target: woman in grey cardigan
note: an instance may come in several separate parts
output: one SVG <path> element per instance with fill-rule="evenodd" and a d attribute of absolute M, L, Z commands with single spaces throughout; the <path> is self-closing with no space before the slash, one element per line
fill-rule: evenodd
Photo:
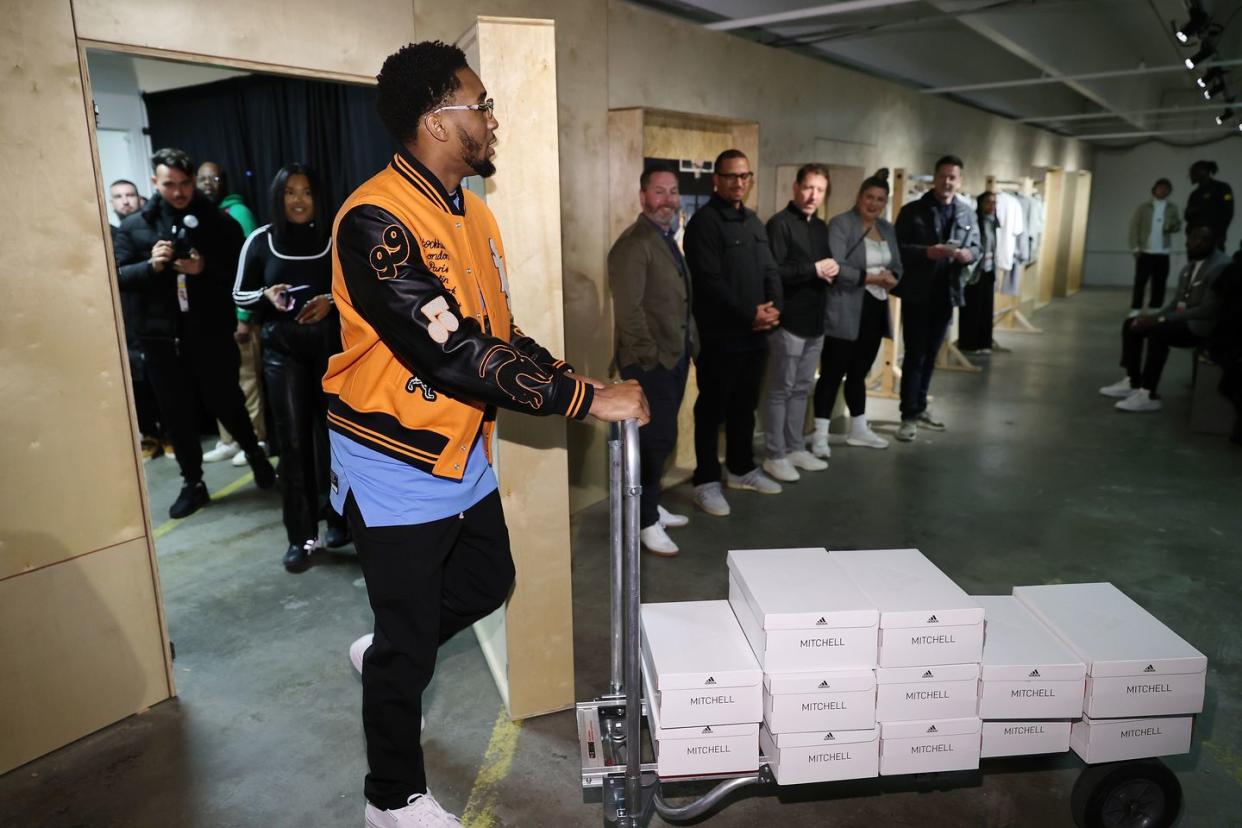
<path fill-rule="evenodd" d="M 815 430 L 812 442 L 812 452 L 821 457 L 828 455 L 828 428 L 837 393 L 844 379 L 846 401 L 852 421 L 846 440 L 847 445 L 886 449 L 888 441 L 871 431 L 865 415 L 866 392 L 865 381 L 875 359 L 882 338 L 891 335 L 886 292 L 897 284 L 903 270 L 894 226 L 882 218 L 889 198 L 888 170 L 884 168 L 862 183 L 854 208 L 831 219 L 828 226 L 830 248 L 841 269 L 827 294 L 826 333 L 821 359 L 821 372 L 814 394 Z"/>

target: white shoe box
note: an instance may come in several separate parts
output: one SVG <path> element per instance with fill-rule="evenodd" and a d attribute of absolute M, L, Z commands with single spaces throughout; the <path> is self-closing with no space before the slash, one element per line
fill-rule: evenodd
<path fill-rule="evenodd" d="M 873 729 L 876 721 L 876 679 L 874 670 L 830 671 L 798 673 L 764 674 L 763 719 L 770 730 L 775 734 Z"/>
<path fill-rule="evenodd" d="M 1193 716 L 1118 719 L 1095 719 L 1084 717 L 1072 724 L 1070 745 L 1083 761 L 1092 764 L 1189 753 L 1191 743 Z"/>
<path fill-rule="evenodd" d="M 876 777 L 879 771 L 880 730 L 875 727 L 863 730 L 840 730 L 836 731 L 774 734 L 762 725 L 759 736 L 760 747 L 778 784 L 787 785 L 868 778 Z"/>
<path fill-rule="evenodd" d="M 641 606 L 642 649 L 644 665 L 652 677 L 651 705 L 657 708 L 665 726 L 671 728 L 759 722 L 762 718 L 762 674 L 727 600 L 648 604 Z"/>
<path fill-rule="evenodd" d="M 1068 751 L 1070 747 L 1071 721 L 1066 720 L 1000 721 L 986 721 L 982 722 L 982 741 L 981 758 L 1060 753 Z"/>
<path fill-rule="evenodd" d="M 656 756 L 657 773 L 661 778 L 751 772 L 759 768 L 759 723 L 750 723 L 672 728 L 663 728 L 658 706 L 651 702 L 655 695 L 650 676 L 644 669 L 643 677 L 648 701 L 650 732 Z"/>
<path fill-rule="evenodd" d="M 1092 719 L 1187 715 L 1202 712 L 1206 678 L 1206 657 L 1110 583 L 1016 587 L 1012 593 L 1066 643 L 1086 666 L 1087 679 L 1083 712 Z"/>
<path fill-rule="evenodd" d="M 978 715 L 985 720 L 1013 719 L 1017 720 L 1076 719 L 1081 715 L 1085 685 L 1085 666 L 1073 651 L 1013 596 L 976 596 L 975 600 L 986 610 L 985 635 Z"/>
<path fill-rule="evenodd" d="M 979 765 L 981 742 L 981 720 L 973 717 L 955 719 L 881 723 L 880 776 L 976 769 Z"/>
<path fill-rule="evenodd" d="M 984 610 L 958 586 L 916 549 L 831 551 L 830 555 L 879 610 L 880 642 L 878 665 L 882 667 L 926 666 L 979 662 L 982 654 Z"/>
<path fill-rule="evenodd" d="M 729 599 L 761 667 L 769 673 L 817 670 L 833 670 L 875 667 L 878 647 L 878 611 L 862 592 L 853 584 L 824 548 L 794 548 L 790 549 L 732 550 L 727 557 L 730 579 Z"/>
<path fill-rule="evenodd" d="M 877 690 L 876 717 L 879 722 L 894 722 L 966 718 L 977 716 L 979 681 L 979 665 L 975 663 L 920 667 L 876 668 Z"/>

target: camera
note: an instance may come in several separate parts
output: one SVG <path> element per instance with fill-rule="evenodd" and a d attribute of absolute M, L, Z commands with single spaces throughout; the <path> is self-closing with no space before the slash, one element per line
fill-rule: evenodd
<path fill-rule="evenodd" d="M 190 258 L 193 245 L 191 234 L 199 225 L 198 219 L 192 215 L 186 215 L 179 223 L 173 225 L 170 235 L 166 240 L 171 241 L 173 245 L 173 260 Z"/>

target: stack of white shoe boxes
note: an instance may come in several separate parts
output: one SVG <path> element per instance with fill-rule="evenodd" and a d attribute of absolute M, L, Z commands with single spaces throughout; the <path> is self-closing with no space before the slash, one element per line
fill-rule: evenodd
<path fill-rule="evenodd" d="M 1082 718 L 1072 725 L 1070 745 L 1086 763 L 1096 763 L 1184 753 L 1190 750 L 1193 715 L 1202 711 L 1206 677 L 1206 657 L 1110 583 L 1015 587 L 1013 594 L 1067 644 L 1086 665 L 1087 678 Z"/>
<path fill-rule="evenodd" d="M 916 549 L 832 551 L 830 555 L 879 610 L 880 645 L 877 671 L 877 717 L 880 727 L 880 775 L 891 775 L 973 769 L 979 764 L 981 722 L 977 715 L 979 673 L 982 653 L 984 610 Z"/>
<path fill-rule="evenodd" d="M 1071 722 L 1081 717 L 1085 682 L 1085 666 L 1075 653 L 1013 596 L 977 596 L 973 599 L 985 610 L 985 636 L 980 689 L 979 715 L 982 720 L 982 758 L 1056 753 L 1069 751 Z"/>
<path fill-rule="evenodd" d="M 875 713 L 875 668 L 877 655 L 878 611 L 822 548 L 729 551 L 727 559 L 730 573 L 729 601 L 764 673 L 764 722 L 760 732 L 761 748 L 779 785 L 874 777 L 878 774 L 879 744 Z"/>
<path fill-rule="evenodd" d="M 753 772 L 759 767 L 758 731 L 762 715 L 762 674 L 727 600 L 642 605 L 641 612 L 643 674 L 658 776 L 670 777 Z"/>

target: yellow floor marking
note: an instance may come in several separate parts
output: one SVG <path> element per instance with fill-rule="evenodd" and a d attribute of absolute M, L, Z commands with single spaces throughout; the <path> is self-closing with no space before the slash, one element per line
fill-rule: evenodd
<path fill-rule="evenodd" d="M 1235 782 L 1242 785 L 1242 760 L 1227 747 L 1218 745 L 1211 741 L 1203 741 L 1203 746 L 1222 767 Z"/>
<path fill-rule="evenodd" d="M 495 811 L 499 783 L 508 775 L 517 747 L 521 724 L 510 720 L 503 706 L 498 713 L 482 764 L 478 772 L 461 820 L 465 828 L 492 828 L 497 822 Z"/>
<path fill-rule="evenodd" d="M 249 472 L 215 493 L 211 498 L 213 502 L 221 500 L 253 480 L 253 473 Z M 153 536 L 155 540 L 162 538 L 177 525 L 188 518 L 169 519 L 154 530 Z"/>

